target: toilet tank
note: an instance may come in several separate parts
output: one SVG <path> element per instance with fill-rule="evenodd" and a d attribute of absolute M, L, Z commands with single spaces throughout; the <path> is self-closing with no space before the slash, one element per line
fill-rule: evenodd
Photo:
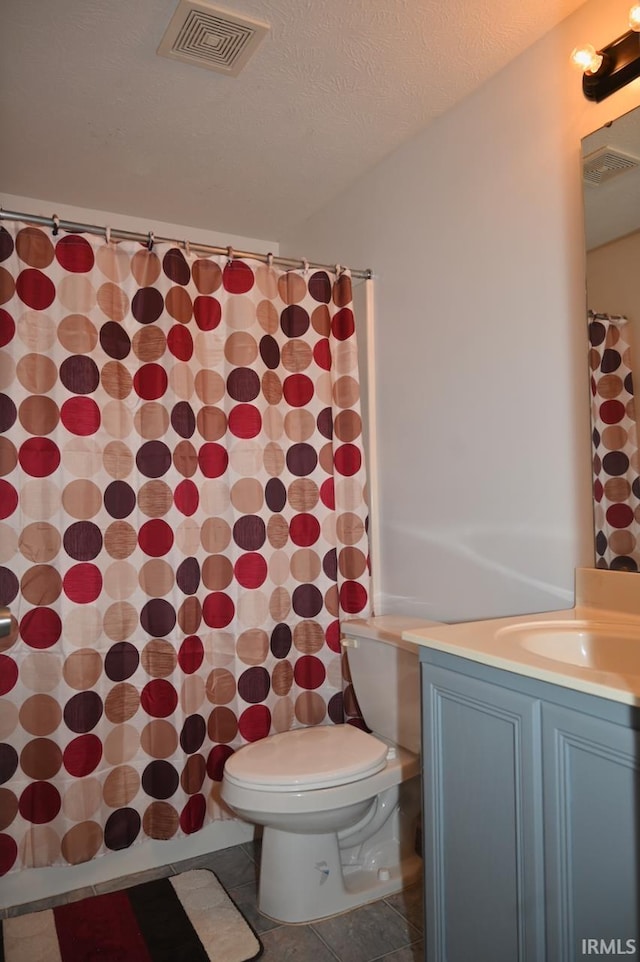
<path fill-rule="evenodd" d="M 438 624 L 432 621 L 389 615 L 347 621 L 342 624 L 342 644 L 347 653 L 350 672 L 355 693 L 366 724 L 376 734 L 416 753 L 420 753 L 420 678 L 417 646 L 402 639 L 402 631 Z"/>

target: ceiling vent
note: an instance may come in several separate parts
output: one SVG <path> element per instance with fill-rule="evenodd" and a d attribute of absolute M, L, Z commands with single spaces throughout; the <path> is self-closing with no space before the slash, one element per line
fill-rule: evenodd
<path fill-rule="evenodd" d="M 595 186 L 599 186 L 614 177 L 628 170 L 636 168 L 640 165 L 640 161 L 634 157 L 609 146 L 605 146 L 586 156 L 583 161 L 583 178 L 585 183 Z"/>
<path fill-rule="evenodd" d="M 240 72 L 270 29 L 268 24 L 244 17 L 240 17 L 206 3 L 181 0 L 157 51 L 159 55 L 234 76 Z"/>

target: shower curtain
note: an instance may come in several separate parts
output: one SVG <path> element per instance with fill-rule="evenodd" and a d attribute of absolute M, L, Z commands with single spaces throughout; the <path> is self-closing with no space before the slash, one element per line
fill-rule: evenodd
<path fill-rule="evenodd" d="M 121 243 L 19 223 L 0 232 L 0 603 L 11 606 L 15 630 L 0 642 L 0 874 L 30 865 L 75 864 L 147 839 L 166 839 L 191 833 L 225 814 L 217 795 L 225 761 L 240 745 L 288 728 L 359 720 L 339 646 L 339 619 L 368 615 L 368 545 L 356 338 L 349 272 L 283 271 L 257 261 L 199 256 L 176 247 Z"/>
<path fill-rule="evenodd" d="M 591 410 L 596 567 L 616 570 L 639 571 L 640 549 L 638 542 L 640 515 L 640 472 L 632 369 L 631 348 L 626 335 L 626 318 L 589 312 L 588 320 L 589 342 L 589 360 L 591 375 Z"/>

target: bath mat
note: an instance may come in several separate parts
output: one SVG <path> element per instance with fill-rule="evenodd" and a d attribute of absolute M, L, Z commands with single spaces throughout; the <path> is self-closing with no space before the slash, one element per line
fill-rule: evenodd
<path fill-rule="evenodd" d="M 262 946 L 256 935 L 212 872 L 201 869 L 141 884 L 121 891 L 92 897 L 51 909 L 3 920 L 0 946 L 0 962 L 248 962 L 261 954 Z"/>

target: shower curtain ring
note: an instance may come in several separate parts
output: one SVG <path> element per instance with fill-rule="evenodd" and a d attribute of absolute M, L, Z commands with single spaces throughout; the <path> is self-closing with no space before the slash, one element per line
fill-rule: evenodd
<path fill-rule="evenodd" d="M 57 214 L 53 214 L 52 217 L 53 224 L 53 228 L 52 232 L 53 236 L 57 236 L 59 231 L 60 222 L 60 218 Z"/>
<path fill-rule="evenodd" d="M 269 252 L 267 255 L 267 264 L 270 269 L 273 265 L 274 259 L 274 257 L 273 253 Z"/>
<path fill-rule="evenodd" d="M 227 249 L 227 254 L 228 258 L 227 265 L 230 266 L 232 265 L 234 257 L 234 253 L 233 248 L 232 246 L 228 246 Z"/>
<path fill-rule="evenodd" d="M 189 257 L 190 259 L 191 253 L 190 240 L 185 240 L 184 243 L 185 251 L 188 259 Z"/>
<path fill-rule="evenodd" d="M 343 266 L 339 264 L 335 264 L 335 271 L 337 278 L 339 278 L 344 270 Z"/>
<path fill-rule="evenodd" d="M 305 275 L 308 274 L 309 268 L 309 263 L 307 259 L 303 257 L 302 261 L 303 265 L 303 272 Z"/>
<path fill-rule="evenodd" d="M 107 245 L 111 245 L 111 227 L 107 225 L 105 228 L 105 237 Z"/>
<path fill-rule="evenodd" d="M 153 231 L 150 230 L 148 233 L 147 244 L 147 248 L 150 253 L 153 250 L 154 244 L 154 235 Z"/>

